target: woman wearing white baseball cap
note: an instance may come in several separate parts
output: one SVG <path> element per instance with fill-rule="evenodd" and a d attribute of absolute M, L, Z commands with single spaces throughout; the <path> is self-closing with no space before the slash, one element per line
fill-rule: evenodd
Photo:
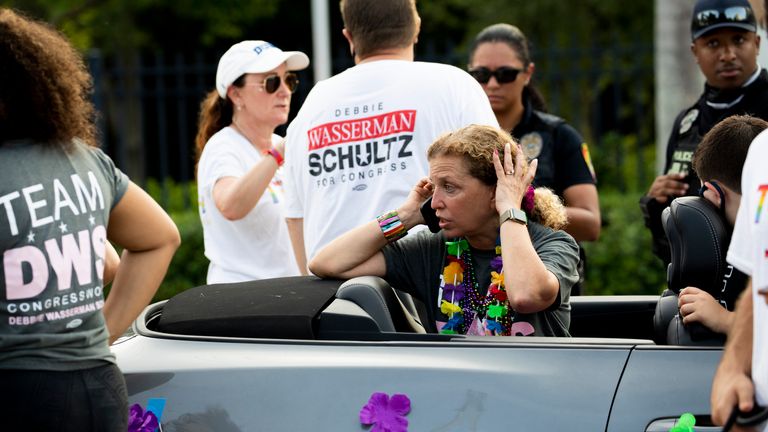
<path fill-rule="evenodd" d="M 296 275 L 300 273 L 291 245 L 282 209 L 282 180 L 280 175 L 284 146 L 283 139 L 274 133 L 275 128 L 287 122 L 291 97 L 298 85 L 298 78 L 292 71 L 302 70 L 310 64 L 304 52 L 284 51 L 265 41 L 243 41 L 232 46 L 220 59 L 216 76 L 216 86 L 202 102 L 196 139 L 198 196 L 199 212 L 204 231 L 205 255 L 210 260 L 207 283 L 224 283 Z"/>

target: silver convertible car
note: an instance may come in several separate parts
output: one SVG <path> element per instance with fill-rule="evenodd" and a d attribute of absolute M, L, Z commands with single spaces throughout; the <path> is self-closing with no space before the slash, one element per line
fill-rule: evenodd
<path fill-rule="evenodd" d="M 164 431 L 503 431 L 668 431 L 684 412 L 696 417 L 696 431 L 721 430 L 711 425 L 709 399 L 712 377 L 722 353 L 722 339 L 704 337 L 697 340 L 678 322 L 675 287 L 660 296 L 581 296 L 571 298 L 571 337 L 484 337 L 425 333 L 419 304 L 373 276 L 339 281 L 302 277 L 197 287 L 145 308 L 130 332 L 112 346 L 125 375 L 131 404 L 147 409 L 153 405 Z M 687 272 L 703 280 L 716 280 L 722 270 L 710 258 L 691 260 L 709 263 L 698 267 L 680 262 L 670 273 L 670 280 Z M 700 255 L 706 246 L 687 244 Z"/>

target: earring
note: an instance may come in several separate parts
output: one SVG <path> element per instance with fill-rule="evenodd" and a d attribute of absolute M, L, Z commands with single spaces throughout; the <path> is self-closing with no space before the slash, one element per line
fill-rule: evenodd
<path fill-rule="evenodd" d="M 241 111 L 242 109 L 242 105 L 237 105 L 236 107 L 237 111 Z"/>

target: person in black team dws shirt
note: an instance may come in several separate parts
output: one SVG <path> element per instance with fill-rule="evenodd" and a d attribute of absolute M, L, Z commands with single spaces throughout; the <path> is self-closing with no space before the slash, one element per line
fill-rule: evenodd
<path fill-rule="evenodd" d="M 761 38 L 756 34 L 756 19 L 748 0 L 699 0 L 694 7 L 691 26 L 692 38 L 691 50 L 706 80 L 704 92 L 694 105 L 682 111 L 676 118 L 668 142 L 664 172 L 654 180 L 647 195 L 641 198 L 640 203 L 647 227 L 652 231 L 654 253 L 667 264 L 670 259 L 669 246 L 661 224 L 661 213 L 674 197 L 696 194 L 701 182 L 691 168 L 692 155 L 704 135 L 718 122 L 731 115 L 746 114 L 768 120 L 768 74 L 756 63 Z"/>

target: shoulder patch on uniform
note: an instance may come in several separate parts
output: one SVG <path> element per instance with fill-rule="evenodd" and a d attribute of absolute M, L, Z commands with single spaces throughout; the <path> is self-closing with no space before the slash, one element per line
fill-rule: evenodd
<path fill-rule="evenodd" d="M 582 151 L 582 155 L 586 163 L 594 181 L 596 182 L 597 181 L 595 172 L 590 153 L 588 147 L 587 143 L 582 143 L 581 149 Z"/>
<path fill-rule="evenodd" d="M 543 145 L 543 139 L 541 135 L 537 132 L 531 132 L 521 137 L 520 142 L 524 153 L 528 160 L 532 160 L 540 155 Z"/>
<path fill-rule="evenodd" d="M 696 107 L 687 113 L 683 118 L 680 125 L 679 134 L 681 135 L 689 131 L 693 123 L 697 118 L 699 114 L 699 111 Z"/>

